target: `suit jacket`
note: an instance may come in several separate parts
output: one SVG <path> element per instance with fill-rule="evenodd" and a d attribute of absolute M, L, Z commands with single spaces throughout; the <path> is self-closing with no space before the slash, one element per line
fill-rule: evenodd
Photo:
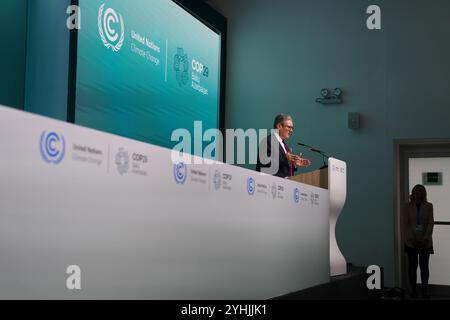
<path fill-rule="evenodd" d="M 257 160 L 256 171 L 269 173 L 283 178 L 290 176 L 290 165 L 285 152 L 282 146 L 278 141 L 275 136 L 270 135 L 261 141 L 261 142 Z M 277 170 L 275 172 L 271 172 L 267 171 L 272 164 L 272 160 L 265 164 L 262 163 L 259 152 L 264 143 L 267 147 L 267 156 L 272 159 L 272 156 L 276 156 L 276 152 L 272 152 L 272 145 L 278 145 L 278 161 L 279 165 Z M 298 169 L 294 166 L 293 168 L 293 172 Z"/>
<path fill-rule="evenodd" d="M 415 203 L 410 202 L 403 206 L 402 213 L 402 234 L 404 243 L 409 247 L 422 249 L 425 248 L 429 248 L 433 246 L 432 236 L 434 224 L 433 210 L 433 206 L 431 203 L 427 202 L 422 203 L 420 209 L 420 223 L 422 227 L 421 231 L 416 229 L 416 213 L 417 211 Z"/>

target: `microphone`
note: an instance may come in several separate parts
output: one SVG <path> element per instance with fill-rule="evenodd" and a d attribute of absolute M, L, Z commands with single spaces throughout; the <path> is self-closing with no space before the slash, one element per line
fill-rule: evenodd
<path fill-rule="evenodd" d="M 310 148 L 314 148 L 310 146 L 303 143 L 298 142 L 298 145 L 303 146 Z"/>
<path fill-rule="evenodd" d="M 304 146 L 310 148 L 311 151 L 326 155 L 323 151 L 317 149 L 309 145 L 302 143 L 298 142 L 297 144 L 301 146 Z"/>
<path fill-rule="evenodd" d="M 313 147 L 303 143 L 299 142 L 298 141 L 298 145 L 303 146 L 310 148 L 310 151 L 315 152 L 321 154 L 323 158 L 323 161 L 324 165 L 319 169 L 322 169 L 328 167 L 328 166 L 325 161 L 325 157 L 329 158 L 328 157 L 324 152 Z"/>
<path fill-rule="evenodd" d="M 318 152 L 316 153 L 324 154 L 326 157 L 326 155 L 323 151 L 313 148 L 309 149 L 313 152 Z"/>

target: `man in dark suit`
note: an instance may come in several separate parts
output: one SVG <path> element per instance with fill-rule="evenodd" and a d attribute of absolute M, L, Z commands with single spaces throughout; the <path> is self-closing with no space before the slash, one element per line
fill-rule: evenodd
<path fill-rule="evenodd" d="M 301 157 L 302 156 L 293 154 L 286 141 L 290 136 L 294 129 L 292 118 L 290 115 L 280 114 L 276 116 L 274 123 L 274 129 L 271 134 L 261 141 L 260 147 L 259 149 L 256 170 L 265 173 L 281 177 L 283 178 L 292 176 L 298 167 L 306 167 L 310 165 L 310 161 Z"/>

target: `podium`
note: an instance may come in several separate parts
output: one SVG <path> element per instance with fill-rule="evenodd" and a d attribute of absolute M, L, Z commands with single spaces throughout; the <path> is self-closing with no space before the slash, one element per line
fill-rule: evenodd
<path fill-rule="evenodd" d="M 325 189 L 328 189 L 328 169 L 327 167 L 325 168 L 316 170 L 312 172 L 305 173 L 296 175 L 289 178 L 289 179 L 302 183 L 318 187 Z"/>
<path fill-rule="evenodd" d="M 328 158 L 328 167 L 290 177 L 289 179 L 305 184 L 329 190 L 329 216 L 330 226 L 329 230 L 330 248 L 330 275 L 333 276 L 345 274 L 347 273 L 347 263 L 344 256 L 341 252 L 337 243 L 335 230 L 337 221 L 344 205 L 346 200 L 346 185 L 347 169 L 346 162 L 333 158 Z"/>

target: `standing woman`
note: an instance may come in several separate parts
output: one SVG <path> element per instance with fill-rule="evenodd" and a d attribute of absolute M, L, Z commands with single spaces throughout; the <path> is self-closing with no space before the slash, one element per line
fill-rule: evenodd
<path fill-rule="evenodd" d="M 432 236 L 434 223 L 433 212 L 433 205 L 427 201 L 427 195 L 425 187 L 419 184 L 414 186 L 410 198 L 410 202 L 405 205 L 402 212 L 403 224 L 403 228 L 402 232 L 404 239 L 405 249 L 408 259 L 408 273 L 410 285 L 412 290 L 411 295 L 412 298 L 417 298 L 417 290 L 416 286 L 417 278 L 417 269 L 419 263 L 420 269 L 422 287 L 422 299 L 429 299 L 428 292 L 427 293 L 429 274 L 429 260 L 430 254 L 434 254 Z"/>

